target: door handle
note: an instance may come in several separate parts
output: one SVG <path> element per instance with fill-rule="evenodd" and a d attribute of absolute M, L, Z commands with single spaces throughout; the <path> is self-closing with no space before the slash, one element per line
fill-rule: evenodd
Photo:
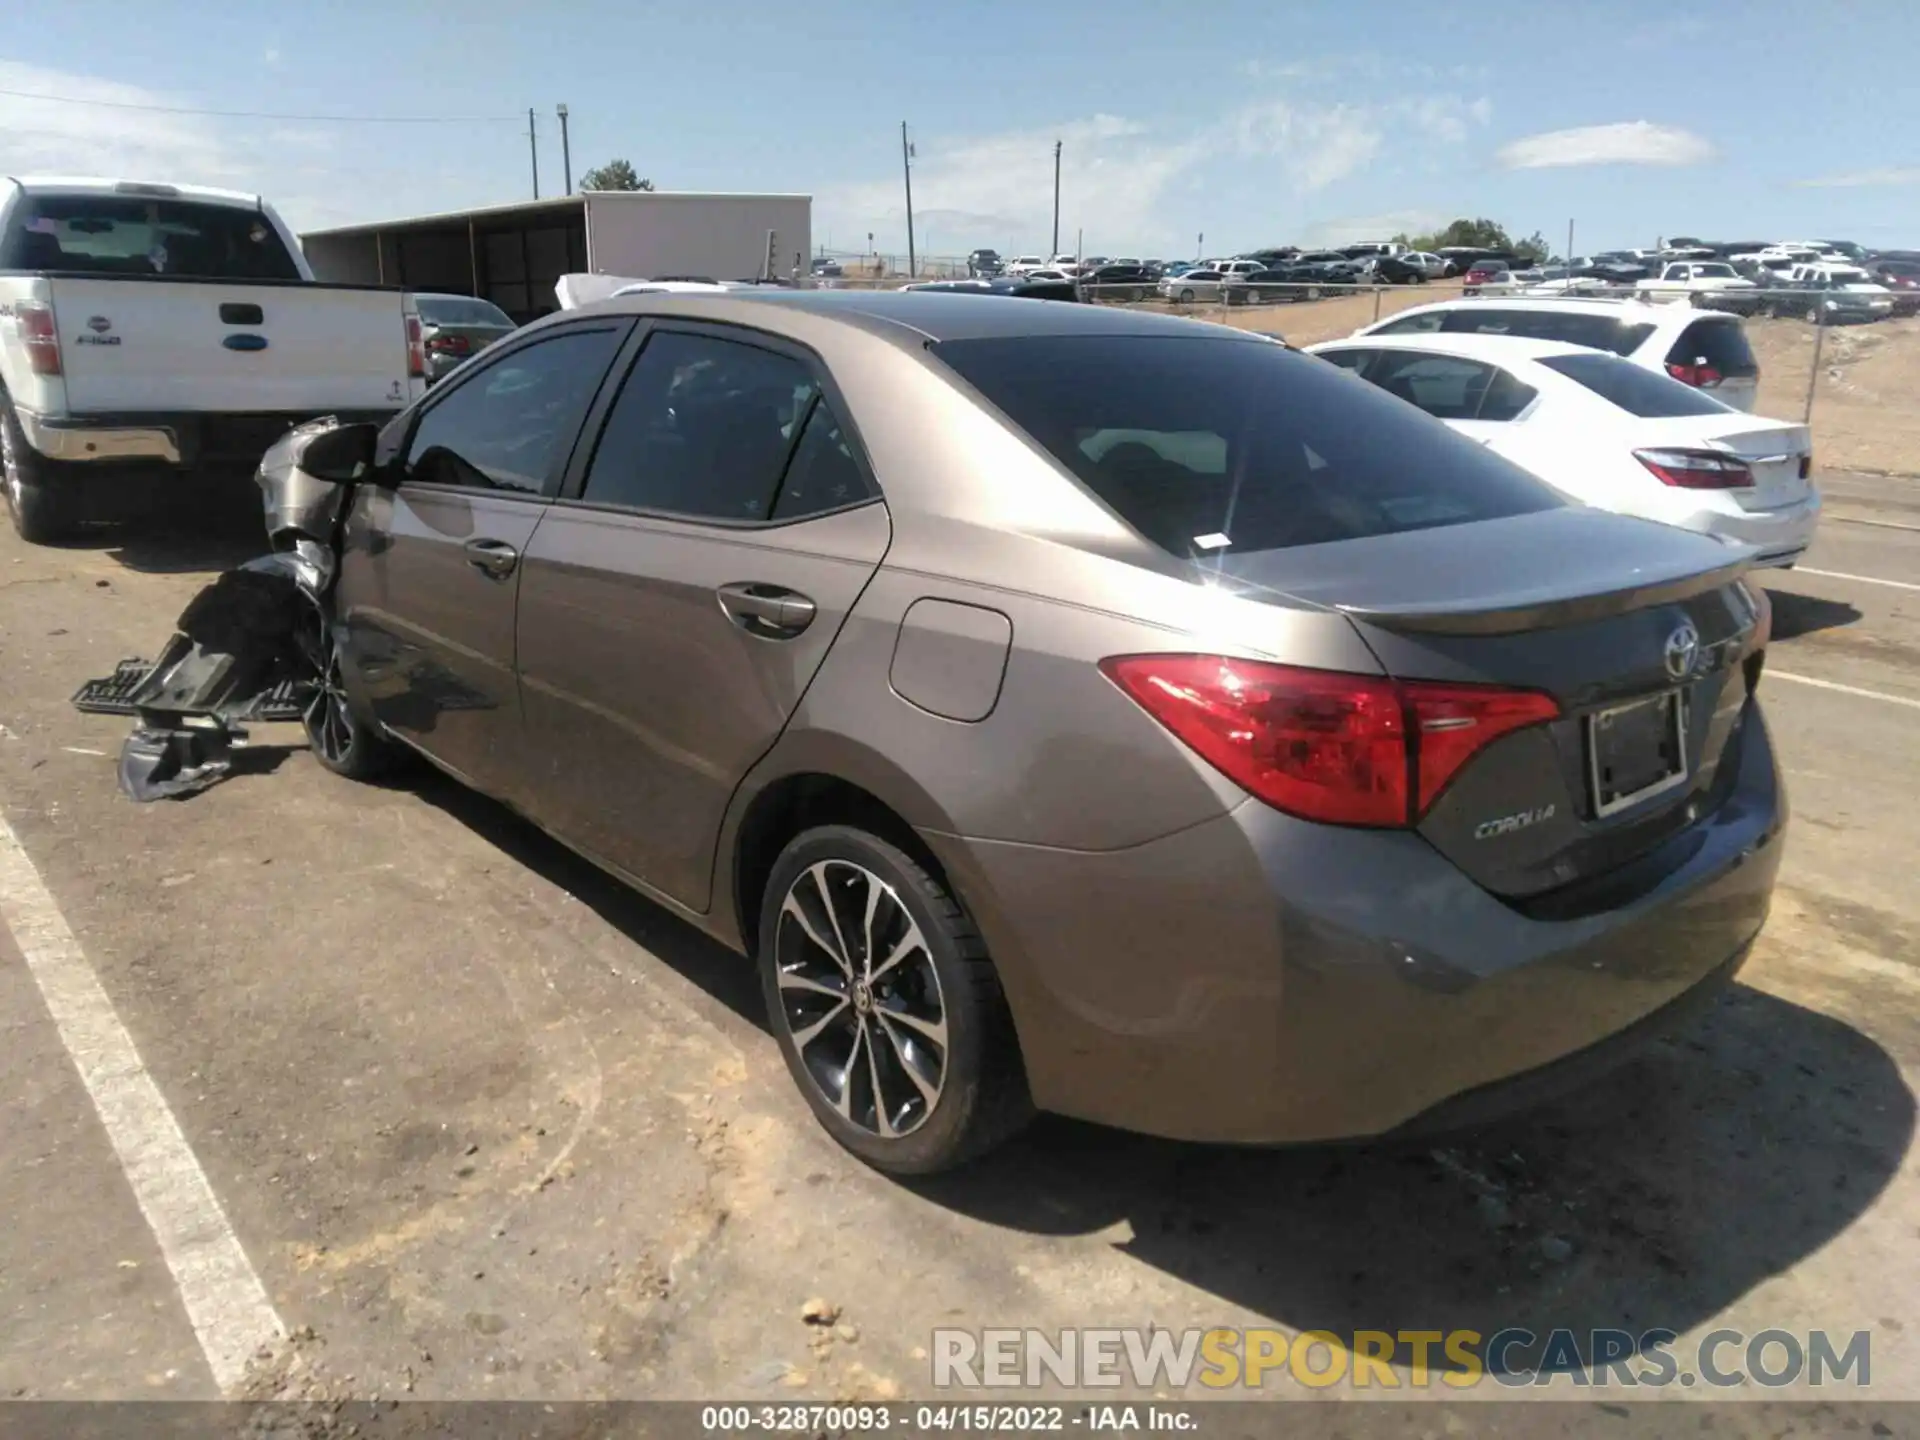
<path fill-rule="evenodd" d="M 514 547 L 502 541 L 484 538 L 467 541 L 464 547 L 469 564 L 492 578 L 503 579 L 512 574 L 518 563 L 519 553 Z"/>
<path fill-rule="evenodd" d="M 811 624 L 818 609 L 811 599 L 792 590 L 759 583 L 740 582 L 720 586 L 717 593 L 721 608 L 734 622 L 751 633 L 767 638 L 791 638 L 800 634 Z"/>

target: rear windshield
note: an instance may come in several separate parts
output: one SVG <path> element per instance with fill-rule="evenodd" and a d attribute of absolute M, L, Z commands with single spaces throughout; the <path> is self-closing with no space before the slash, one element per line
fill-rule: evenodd
<path fill-rule="evenodd" d="M 503 311 L 489 302 L 475 298 L 422 296 L 417 298 L 418 311 L 425 322 L 437 325 L 513 327 L 513 322 Z"/>
<path fill-rule="evenodd" d="M 260 213 L 235 206 L 121 195 L 28 195 L 23 196 L 0 244 L 0 269 L 232 280 L 300 280 L 299 269 L 275 228 Z"/>
<path fill-rule="evenodd" d="M 1759 372 L 1758 364 L 1748 343 L 1743 327 L 1736 318 L 1717 320 L 1699 320 L 1688 326 L 1665 357 L 1667 364 L 1708 365 L 1727 377 L 1756 377 Z"/>
<path fill-rule="evenodd" d="M 1506 334 L 1528 338 L 1559 341 L 1624 356 L 1632 354 L 1655 330 L 1650 323 L 1627 323 L 1612 315 L 1533 309 L 1506 308 L 1474 302 L 1457 308 L 1407 316 L 1369 333 L 1384 334 L 1429 332 Z"/>
<path fill-rule="evenodd" d="M 1563 375 L 1636 417 L 1649 418 L 1668 418 L 1726 413 L 1729 408 L 1703 391 L 1665 375 L 1650 371 L 1614 356 L 1596 353 L 1542 358 L 1540 364 Z"/>
<path fill-rule="evenodd" d="M 1554 508 L 1563 503 L 1545 484 L 1431 418 L 1313 357 L 1259 341 L 1156 336 L 1034 336 L 940 342 L 931 350 L 1143 536 L 1172 554 L 1188 557 L 1279 549 L 1466 523 Z"/>

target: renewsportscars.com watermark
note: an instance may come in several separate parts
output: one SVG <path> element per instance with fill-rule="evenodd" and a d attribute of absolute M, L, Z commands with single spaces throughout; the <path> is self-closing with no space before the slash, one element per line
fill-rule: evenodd
<path fill-rule="evenodd" d="M 1129 1385 L 1142 1390 L 1182 1390 L 1193 1384 L 1217 1390 L 1281 1386 L 1425 1389 L 1437 1384 L 1463 1391 L 1490 1382 L 1503 1386 L 1563 1385 L 1637 1388 L 1842 1385 L 1864 1390 L 1871 1382 L 1871 1332 L 1714 1330 L 1685 1348 L 1674 1330 L 1556 1329 L 1542 1335 L 1516 1326 L 1487 1334 L 1470 1329 L 1291 1333 L 1276 1329 L 1145 1330 L 1141 1329 L 936 1329 L 929 1355 L 935 1388 L 1109 1388 Z"/>

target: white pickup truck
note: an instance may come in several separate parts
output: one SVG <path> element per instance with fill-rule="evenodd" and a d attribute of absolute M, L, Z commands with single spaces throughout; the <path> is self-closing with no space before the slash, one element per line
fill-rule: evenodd
<path fill-rule="evenodd" d="M 1730 264 L 1723 262 L 1680 261 L 1666 264 L 1658 277 L 1639 280 L 1635 287 L 1638 298 L 1651 302 L 1671 302 L 1688 301 L 1703 308 L 1725 309 L 1738 313 L 1751 313 L 1758 308 L 1757 286 L 1739 274 Z"/>
<path fill-rule="evenodd" d="M 181 503 L 250 474 L 266 449 L 293 424 L 324 413 L 378 421 L 424 392 L 426 365 L 415 301 L 397 288 L 317 284 L 291 232 L 261 197 L 196 187 L 96 179 L 0 178 L 0 457 L 9 514 L 24 539 L 56 540 L 82 521 L 119 518 Z"/>

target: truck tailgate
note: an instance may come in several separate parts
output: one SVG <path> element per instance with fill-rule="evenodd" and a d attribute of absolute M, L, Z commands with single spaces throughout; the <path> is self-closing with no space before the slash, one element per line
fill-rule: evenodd
<path fill-rule="evenodd" d="M 265 284 L 110 277 L 56 277 L 50 282 L 69 409 L 72 414 L 306 412 L 399 408 L 411 398 L 404 296 L 400 291 L 306 283 Z"/>

